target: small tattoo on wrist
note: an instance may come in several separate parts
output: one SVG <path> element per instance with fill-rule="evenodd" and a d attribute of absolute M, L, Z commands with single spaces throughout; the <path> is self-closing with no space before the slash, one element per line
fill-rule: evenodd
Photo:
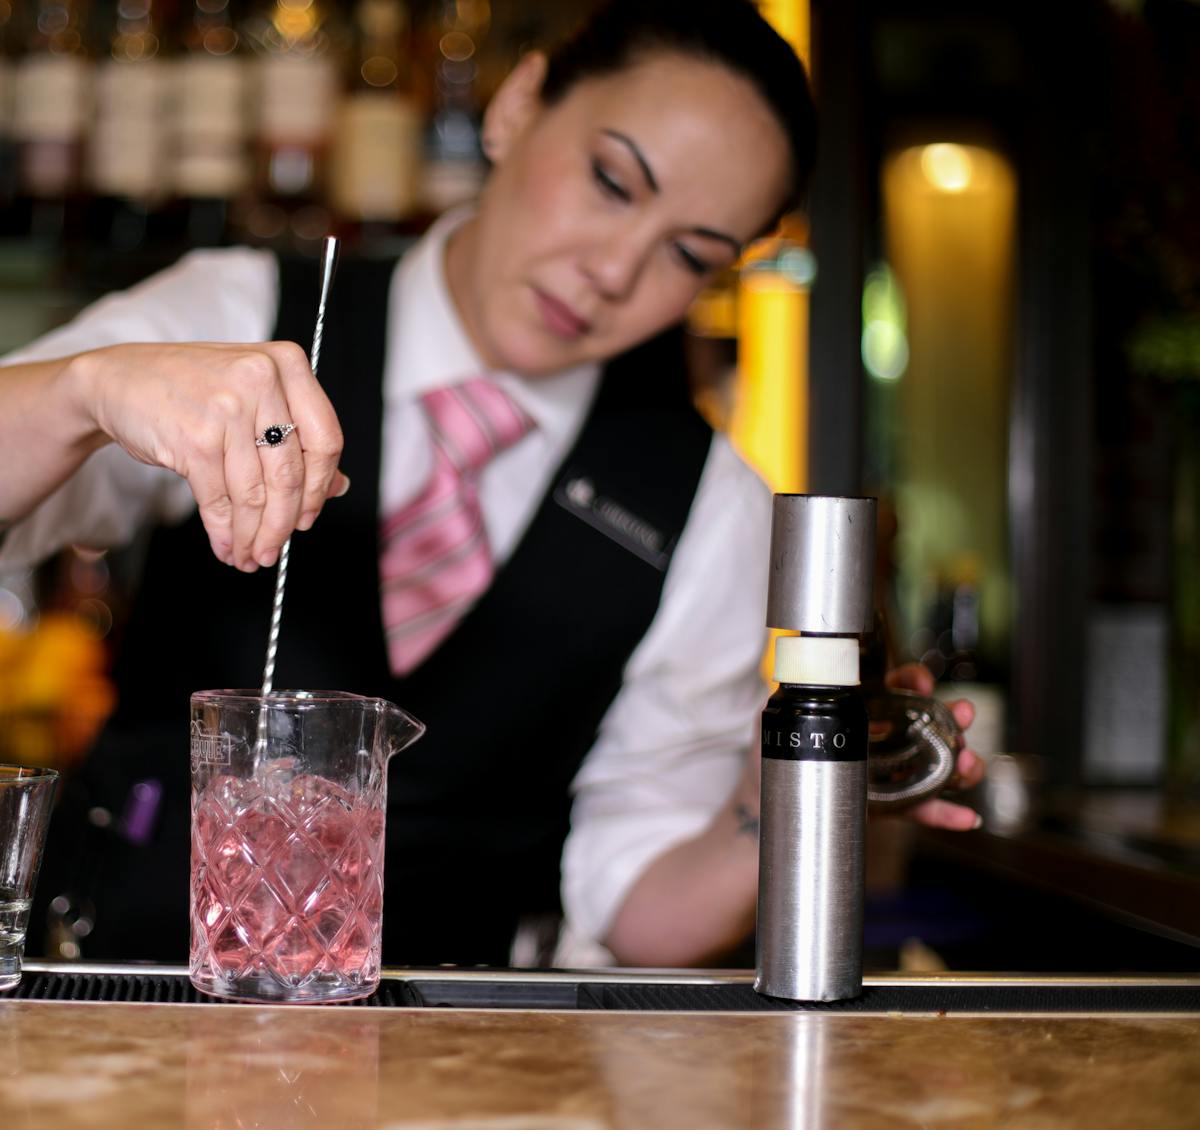
<path fill-rule="evenodd" d="M 735 810 L 735 817 L 738 823 L 737 834 L 742 835 L 757 836 L 760 825 L 759 817 L 746 803 L 739 803 Z"/>

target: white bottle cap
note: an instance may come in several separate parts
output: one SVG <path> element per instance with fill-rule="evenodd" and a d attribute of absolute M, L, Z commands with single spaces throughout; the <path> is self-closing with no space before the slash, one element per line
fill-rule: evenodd
<path fill-rule="evenodd" d="M 857 638 L 805 636 L 784 636 L 776 640 L 774 677 L 777 682 L 796 685 L 831 686 L 859 686 L 859 646 Z"/>

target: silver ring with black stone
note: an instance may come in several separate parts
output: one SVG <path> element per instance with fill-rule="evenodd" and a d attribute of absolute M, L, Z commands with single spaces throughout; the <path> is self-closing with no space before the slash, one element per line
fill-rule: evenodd
<path fill-rule="evenodd" d="M 268 426 L 263 431 L 256 439 L 256 447 L 276 447 L 283 443 L 286 439 L 295 429 L 295 424 L 288 423 Z"/>

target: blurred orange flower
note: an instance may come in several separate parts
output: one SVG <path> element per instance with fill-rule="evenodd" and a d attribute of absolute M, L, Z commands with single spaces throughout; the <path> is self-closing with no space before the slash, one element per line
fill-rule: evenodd
<path fill-rule="evenodd" d="M 0 631 L 0 761 L 69 768 L 85 754 L 115 704 L 115 690 L 106 673 L 107 655 L 99 637 L 84 619 L 68 613 L 53 612 L 44 614 L 34 629 L 23 632 Z"/>

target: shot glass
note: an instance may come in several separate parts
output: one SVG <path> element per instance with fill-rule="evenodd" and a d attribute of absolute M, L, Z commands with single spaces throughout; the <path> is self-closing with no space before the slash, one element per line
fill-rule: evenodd
<path fill-rule="evenodd" d="M 57 770 L 0 765 L 0 990 L 12 989 L 19 983 L 30 907 L 42 858 L 58 775 Z"/>

